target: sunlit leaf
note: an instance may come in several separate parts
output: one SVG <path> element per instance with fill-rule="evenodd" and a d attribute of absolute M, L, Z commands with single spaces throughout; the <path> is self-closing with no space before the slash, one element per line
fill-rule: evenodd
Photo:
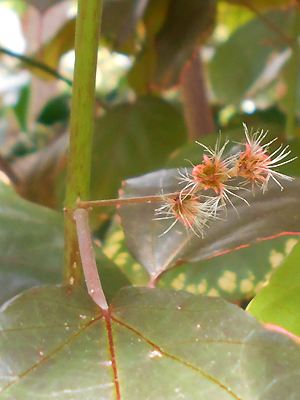
<path fill-rule="evenodd" d="M 32 400 L 33 392 L 36 398 L 52 397 L 77 400 L 84 398 L 92 400 L 117 398 L 126 400 L 157 399 L 171 400 L 183 397 L 194 400 L 218 400 L 263 398 L 265 400 L 295 400 L 300 388 L 299 380 L 300 348 L 287 337 L 264 329 L 256 320 L 240 309 L 221 300 L 205 297 L 197 297 L 186 293 L 148 289 L 127 289 L 122 291 L 112 303 L 110 315 L 105 322 L 85 292 L 69 294 L 63 289 L 55 287 L 28 291 L 4 307 L 0 320 L 1 375 L 0 388 L 1 399 L 21 398 L 25 400 Z"/>
<path fill-rule="evenodd" d="M 204 238 L 199 238 L 178 222 L 175 227 L 165 235 L 161 236 L 170 224 L 170 220 L 154 220 L 154 210 L 158 207 L 158 203 L 131 204 L 122 206 L 119 210 L 122 220 L 128 247 L 138 261 L 143 264 L 152 276 L 158 275 L 164 270 L 187 261 L 198 261 L 207 259 L 240 246 L 249 246 L 267 238 L 275 238 L 288 232 L 299 233 L 300 215 L 299 211 L 300 181 L 297 177 L 296 180 L 285 185 L 285 189 L 282 192 L 276 184 L 270 184 L 269 189 L 265 194 L 257 193 L 253 196 L 252 192 L 245 192 L 244 197 L 251 205 L 250 207 L 238 199 L 232 198 L 236 210 L 232 207 L 228 207 L 227 215 L 221 220 L 211 223 Z M 151 195 L 178 191 L 178 170 L 162 170 L 156 172 L 127 180 L 122 186 L 122 197 Z M 143 219 L 143 224 L 138 223 Z"/>
<path fill-rule="evenodd" d="M 233 3 L 225 1 L 219 1 L 217 10 L 218 12 L 217 16 L 218 16 L 217 22 L 219 27 L 220 25 L 224 30 L 224 26 L 226 30 L 225 32 L 228 34 L 232 33 L 235 29 L 249 21 L 251 19 L 255 17 L 255 14 L 250 10 L 244 7 L 240 7 L 239 5 Z M 221 29 L 221 35 L 224 36 L 224 31 Z"/>
<path fill-rule="evenodd" d="M 300 336 L 300 318 L 299 314 L 300 304 L 300 270 L 299 266 L 300 254 L 300 247 L 298 244 L 293 251 L 281 267 L 276 270 L 271 277 L 267 286 L 262 289 L 254 299 L 253 299 L 248 308 L 249 312 L 260 320 L 266 323 L 270 323 L 281 326 L 293 333 Z"/>

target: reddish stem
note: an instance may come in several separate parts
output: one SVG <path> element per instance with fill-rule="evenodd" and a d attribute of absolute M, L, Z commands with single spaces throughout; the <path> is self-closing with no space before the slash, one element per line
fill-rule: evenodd
<path fill-rule="evenodd" d="M 108 310 L 108 305 L 102 287 L 97 268 L 93 246 L 92 241 L 89 224 L 88 217 L 88 211 L 84 209 L 76 209 L 73 215 L 76 223 L 77 234 L 80 253 L 83 270 L 86 284 L 88 289 L 88 293 L 96 304 L 103 310 Z"/>
<path fill-rule="evenodd" d="M 187 62 L 182 71 L 180 81 L 184 112 L 190 140 L 194 140 L 214 132 L 215 128 L 211 108 L 208 102 L 207 93 L 202 62 L 198 51 L 193 54 L 192 59 Z"/>
<path fill-rule="evenodd" d="M 180 191 L 161 195 L 142 196 L 126 198 L 112 199 L 104 200 L 84 201 L 80 201 L 77 203 L 78 207 L 83 208 L 105 207 L 110 206 L 119 206 L 127 204 L 150 203 L 159 202 L 163 201 L 163 198 L 174 198 L 180 195 Z"/>

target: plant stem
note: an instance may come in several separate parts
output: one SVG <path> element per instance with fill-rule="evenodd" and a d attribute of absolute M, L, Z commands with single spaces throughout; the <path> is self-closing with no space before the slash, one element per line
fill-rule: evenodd
<path fill-rule="evenodd" d="M 76 224 L 77 234 L 80 252 L 81 256 L 81 260 L 84 273 L 85 279 L 89 294 L 97 305 L 103 310 L 108 310 L 108 305 L 103 291 L 98 272 L 93 247 L 88 218 L 88 211 L 81 209 L 77 209 L 74 213 L 74 217 Z"/>
<path fill-rule="evenodd" d="M 185 118 L 188 129 L 189 139 L 193 141 L 208 134 L 213 133 L 215 129 L 212 113 L 207 96 L 207 91 L 205 85 L 203 66 L 198 51 L 193 54 L 192 59 L 187 62 L 182 71 L 180 79 L 180 84 Z"/>
<path fill-rule="evenodd" d="M 119 206 L 128 204 L 149 203 L 159 202 L 163 201 L 163 198 L 174 198 L 180 195 L 181 192 L 174 192 L 166 194 L 162 195 L 158 195 L 144 196 L 125 198 L 113 199 L 102 200 L 86 201 L 79 201 L 77 204 L 78 207 L 83 208 L 87 208 L 91 209 L 97 207 Z"/>
<path fill-rule="evenodd" d="M 287 113 L 286 128 L 285 130 L 287 138 L 292 138 L 297 136 L 296 131 L 296 123 L 297 101 L 297 97 L 299 82 L 300 58 L 300 50 L 298 37 L 300 33 L 300 12 L 295 8 L 295 13 L 293 17 L 292 36 L 293 34 L 293 44 L 291 48 L 292 53 L 288 70 L 287 87 Z"/>
<path fill-rule="evenodd" d="M 27 64 L 32 67 L 39 69 L 55 78 L 64 82 L 70 86 L 72 86 L 72 81 L 59 73 L 59 72 L 45 64 L 33 58 L 28 57 L 14 52 L 10 50 L 3 47 L 0 47 L 0 53 L 2 53 L 11 57 L 19 60 L 25 64 Z"/>
<path fill-rule="evenodd" d="M 98 47 L 102 12 L 102 0 L 78 0 L 78 11 L 76 23 L 75 42 L 75 61 L 73 91 L 71 111 L 70 142 L 68 161 L 66 196 L 65 205 L 67 209 L 75 209 L 77 200 L 80 199 L 89 199 L 91 163 L 91 155 L 94 127 L 95 105 L 95 85 Z M 68 213 L 66 213 L 65 222 L 65 271 L 64 275 L 67 282 L 72 278 L 74 279 L 74 284 L 81 284 L 83 280 L 82 269 L 77 267 L 80 263 L 80 259 L 78 245 L 76 235 L 76 228 L 74 222 Z"/>

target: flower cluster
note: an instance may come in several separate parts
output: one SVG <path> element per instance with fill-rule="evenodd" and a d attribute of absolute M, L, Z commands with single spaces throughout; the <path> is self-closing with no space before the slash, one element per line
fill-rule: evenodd
<path fill-rule="evenodd" d="M 257 188 L 265 192 L 271 179 L 283 190 L 283 186 L 280 181 L 285 180 L 290 181 L 294 178 L 273 170 L 296 159 L 288 157 L 291 152 L 288 146 L 281 145 L 274 151 L 270 152 L 270 146 L 277 138 L 264 143 L 268 132 L 263 130 L 249 131 L 245 123 L 243 124 L 246 138 L 245 142 L 240 144 L 240 149 L 233 154 L 226 157 L 224 156 L 229 140 L 222 145 L 220 138 L 213 149 L 199 142 L 195 142 L 205 150 L 200 164 L 192 165 L 192 169 L 178 170 L 179 176 L 180 191 L 174 197 L 162 196 L 163 204 L 155 210 L 156 220 L 172 220 L 170 225 L 161 235 L 167 234 L 177 223 L 183 224 L 186 229 L 191 231 L 199 237 L 203 237 L 209 221 L 218 218 L 221 210 L 226 208 L 228 204 L 235 208 L 232 199 L 235 198 L 249 205 L 248 201 L 236 193 L 250 186 L 253 191 Z"/>
<path fill-rule="evenodd" d="M 170 198 L 166 197 L 163 197 L 163 204 L 155 210 L 156 218 L 158 220 L 173 220 L 170 226 L 163 232 L 161 236 L 168 232 L 179 222 L 183 224 L 186 229 L 190 229 L 195 235 L 203 237 L 204 231 L 207 226 L 208 221 L 212 218 L 212 212 L 214 199 L 212 198 L 202 203 L 199 195 L 193 193 L 187 194 L 180 193 L 175 197 Z"/>

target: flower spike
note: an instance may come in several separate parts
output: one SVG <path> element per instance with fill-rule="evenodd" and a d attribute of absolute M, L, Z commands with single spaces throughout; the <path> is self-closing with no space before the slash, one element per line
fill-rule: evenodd
<path fill-rule="evenodd" d="M 275 170 L 276 168 L 291 162 L 298 157 L 288 158 L 291 153 L 289 146 L 280 145 L 275 151 L 271 152 L 269 147 L 278 139 L 266 140 L 268 132 L 263 130 L 249 131 L 245 123 L 243 124 L 246 138 L 244 149 L 226 157 L 224 155 L 228 141 L 221 145 L 220 137 L 213 149 L 201 143 L 195 142 L 205 149 L 201 163 L 195 165 L 191 163 L 192 169 L 178 169 L 180 190 L 174 195 L 162 196 L 163 205 L 155 209 L 155 220 L 170 220 L 171 224 L 167 228 L 160 236 L 167 234 L 175 225 L 179 223 L 199 237 L 203 237 L 208 224 L 212 220 L 219 219 L 220 211 L 225 211 L 226 217 L 226 205 L 231 205 L 238 214 L 238 212 L 233 201 L 234 197 L 250 206 L 247 200 L 236 192 L 242 189 L 249 191 L 245 184 L 251 182 L 253 190 L 255 185 L 261 188 L 264 193 L 267 189 L 269 181 L 273 180 L 283 191 L 281 180 L 290 181 L 294 179 Z M 205 195 L 207 190 L 209 195 Z"/>
<path fill-rule="evenodd" d="M 185 185 L 181 192 L 192 192 L 200 190 L 205 190 L 212 189 L 216 194 L 220 194 L 223 190 L 225 182 L 230 178 L 228 165 L 230 160 L 228 159 L 222 160 L 222 156 L 227 145 L 228 141 L 227 140 L 221 148 L 220 140 L 218 140 L 214 149 L 211 148 L 199 142 L 195 142 L 206 150 L 206 154 L 203 155 L 202 162 L 196 165 L 192 165 L 192 171 L 190 174 L 186 168 L 184 173 L 178 171 L 182 179 L 180 182 L 186 184 Z"/>
<path fill-rule="evenodd" d="M 226 158 L 223 157 L 224 152 L 229 141 L 226 141 L 221 147 L 221 140 L 218 139 L 214 149 L 211 148 L 199 142 L 195 142 L 199 145 L 204 148 L 205 152 L 201 163 L 193 166 L 191 173 L 186 169 L 183 172 L 179 170 L 180 179 L 180 184 L 184 185 L 181 191 L 181 196 L 201 191 L 212 190 L 216 195 L 214 202 L 215 215 L 219 207 L 223 207 L 228 203 L 234 207 L 230 197 L 236 197 L 248 204 L 248 202 L 242 197 L 233 192 L 241 188 L 237 186 L 233 186 L 228 183 L 231 178 L 232 167 L 236 159 L 236 155 L 232 155 Z"/>

